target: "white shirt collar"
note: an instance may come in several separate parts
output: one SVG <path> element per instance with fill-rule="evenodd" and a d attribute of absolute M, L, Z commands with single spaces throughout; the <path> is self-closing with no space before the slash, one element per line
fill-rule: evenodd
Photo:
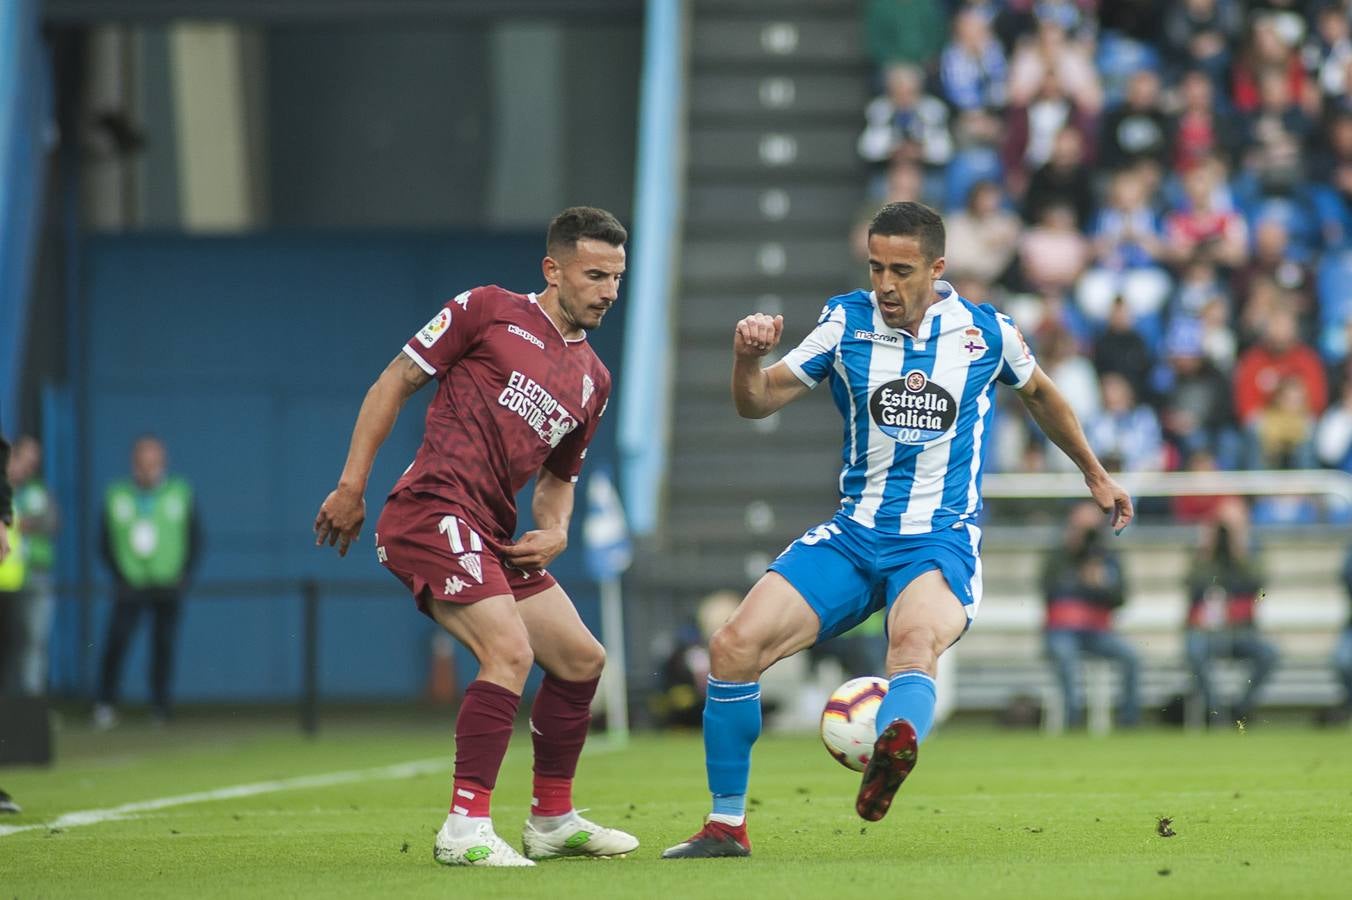
<path fill-rule="evenodd" d="M 536 306 L 560 336 L 567 344 L 577 343 L 587 340 L 587 335 L 585 329 L 580 337 L 570 339 L 564 336 L 562 332 L 549 314 L 543 308 L 539 303 L 535 291 L 528 294 L 529 301 Z"/>

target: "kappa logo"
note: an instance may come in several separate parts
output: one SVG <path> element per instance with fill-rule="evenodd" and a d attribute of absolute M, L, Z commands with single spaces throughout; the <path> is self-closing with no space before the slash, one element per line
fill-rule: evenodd
<path fill-rule="evenodd" d="M 895 346 L 900 344 L 900 340 L 897 336 L 868 331 L 860 329 L 854 332 L 854 337 L 859 340 L 865 340 L 878 343 Z"/>
<path fill-rule="evenodd" d="M 480 553 L 466 553 L 458 557 L 458 561 L 462 568 L 474 578 L 479 584 L 483 584 L 483 577 Z"/>
<path fill-rule="evenodd" d="M 451 321 L 451 313 L 449 309 L 444 308 L 416 334 L 418 341 L 426 348 L 431 348 L 449 328 Z"/>
<path fill-rule="evenodd" d="M 509 324 L 507 329 L 509 333 L 519 337 L 534 345 L 541 350 L 545 350 L 545 345 L 543 341 L 535 335 L 528 331 L 514 324 Z"/>
<path fill-rule="evenodd" d="M 985 343 L 983 334 L 979 328 L 969 327 L 963 331 L 961 345 L 970 358 L 976 358 L 986 353 L 989 348 Z"/>
<path fill-rule="evenodd" d="M 465 291 L 454 298 L 453 302 L 461 306 L 461 308 L 467 311 L 469 301 L 471 293 L 470 291 Z"/>
<path fill-rule="evenodd" d="M 444 595 L 449 596 L 455 595 L 470 585 L 456 576 L 446 578 L 444 589 Z"/>
<path fill-rule="evenodd" d="M 376 554 L 378 562 L 383 564 L 388 562 L 386 547 L 377 545 L 376 550 Z"/>
<path fill-rule="evenodd" d="M 585 407 L 594 393 L 594 384 L 593 380 L 589 375 L 584 373 L 582 379 L 582 406 Z"/>

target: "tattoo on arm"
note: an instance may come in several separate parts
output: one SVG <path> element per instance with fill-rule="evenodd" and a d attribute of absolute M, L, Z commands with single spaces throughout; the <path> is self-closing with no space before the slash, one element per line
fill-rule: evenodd
<path fill-rule="evenodd" d="M 401 352 L 392 361 L 387 370 L 395 372 L 399 377 L 408 395 L 414 393 L 430 381 L 432 377 L 425 372 L 414 360 L 405 353 Z"/>

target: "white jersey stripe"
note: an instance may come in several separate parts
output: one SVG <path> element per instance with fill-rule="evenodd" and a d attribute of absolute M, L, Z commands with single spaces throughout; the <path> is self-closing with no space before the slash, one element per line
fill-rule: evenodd
<path fill-rule="evenodd" d="M 882 505 L 888 480 L 886 474 L 893 466 L 895 454 L 898 448 L 897 442 L 882 431 L 870 415 L 867 422 L 866 475 L 865 486 L 851 517 L 867 527 L 875 527 L 877 514 Z M 868 386 L 877 385 L 898 379 L 902 374 L 902 354 L 887 351 L 884 345 L 874 343 L 869 361 Z M 870 319 L 873 334 L 896 334 L 885 323 L 875 304 Z"/>
<path fill-rule="evenodd" d="M 977 405 L 977 418 L 973 428 L 973 450 L 969 468 L 969 480 L 966 506 L 963 512 L 965 516 L 973 515 L 980 509 L 981 499 L 979 491 L 980 472 L 984 449 L 983 445 L 991 404 L 988 392 L 983 391 L 979 397 Z"/>

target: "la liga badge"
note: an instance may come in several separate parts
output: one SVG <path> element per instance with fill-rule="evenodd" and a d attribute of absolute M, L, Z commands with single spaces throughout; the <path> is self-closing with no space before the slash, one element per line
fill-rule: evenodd
<path fill-rule="evenodd" d="M 451 313 L 449 309 L 444 308 L 416 334 L 418 341 L 426 348 L 431 348 L 448 329 L 451 322 Z"/>

